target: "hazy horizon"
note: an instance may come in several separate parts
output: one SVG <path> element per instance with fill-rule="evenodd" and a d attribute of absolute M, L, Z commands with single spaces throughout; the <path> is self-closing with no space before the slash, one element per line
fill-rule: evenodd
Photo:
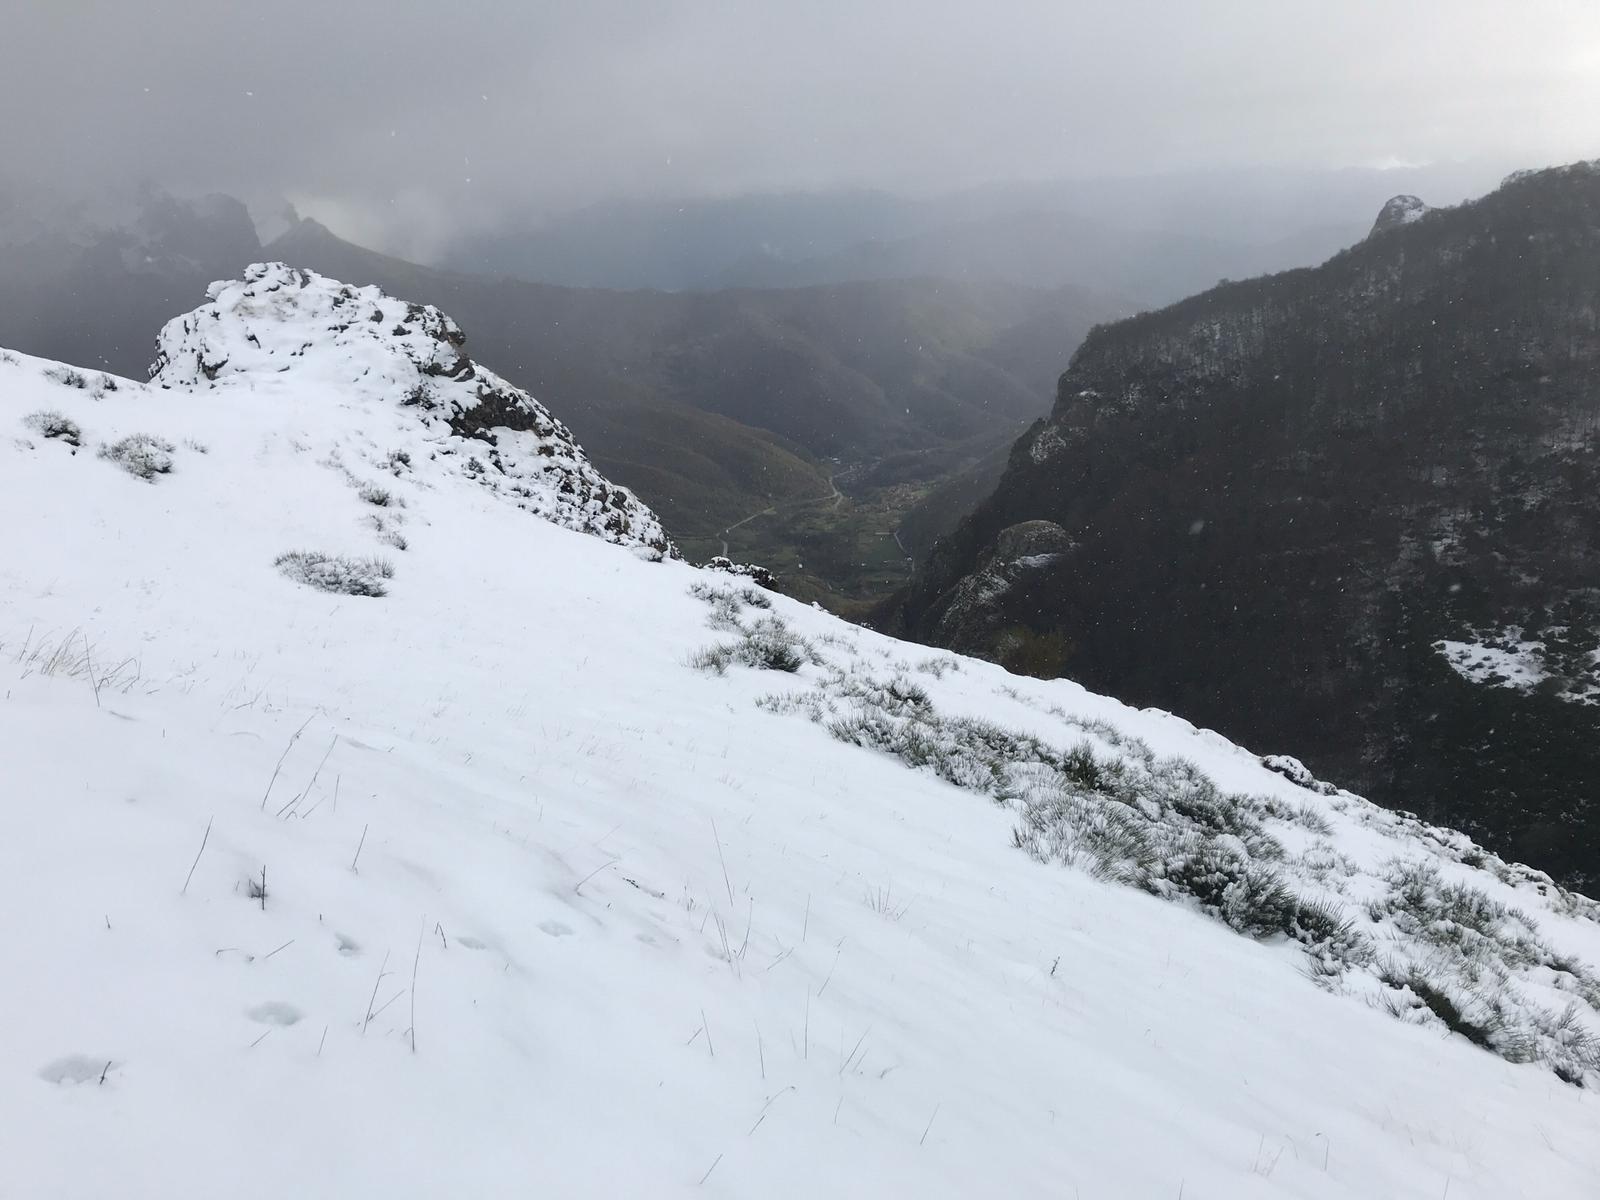
<path fill-rule="evenodd" d="M 0 127 L 0 175 L 76 195 L 141 178 L 181 193 L 228 192 L 261 204 L 279 195 L 355 235 L 394 248 L 416 248 L 456 233 L 536 220 L 604 200 L 855 190 L 929 196 L 998 181 L 1129 178 L 1215 169 L 1326 169 L 1389 163 L 1541 165 L 1600 155 L 1590 116 L 1600 109 L 1600 9 L 1568 0 L 1357 2 L 1315 9 L 1251 0 L 1217 0 L 1204 6 L 1141 0 L 1114 8 L 1073 0 L 1008 0 L 982 5 L 883 0 L 865 6 L 829 0 L 803 6 L 715 2 L 473 3 L 448 11 L 404 0 L 290 1 L 244 10 L 183 0 L 24 4 L 9 16 L 0 62 L 0 104 L 27 117 Z"/>

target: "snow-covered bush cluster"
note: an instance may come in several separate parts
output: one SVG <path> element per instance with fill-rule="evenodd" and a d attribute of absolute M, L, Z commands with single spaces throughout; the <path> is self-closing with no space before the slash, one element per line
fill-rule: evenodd
<path fill-rule="evenodd" d="M 113 462 L 140 479 L 153 481 L 155 476 L 171 473 L 174 464 L 173 455 L 176 448 L 173 443 L 152 434 L 137 433 L 129 435 L 100 449 L 100 457 Z"/>
<path fill-rule="evenodd" d="M 712 611 L 708 621 L 712 628 L 726 632 L 737 631 L 742 627 L 739 619 L 746 606 L 770 611 L 772 605 L 771 600 L 761 592 L 750 586 L 738 587 L 723 585 L 715 586 L 703 582 L 692 585 L 690 591 L 692 595 L 710 605 Z"/>
<path fill-rule="evenodd" d="M 73 447 L 80 447 L 82 438 L 82 433 L 78 423 L 59 411 L 49 410 L 42 410 L 30 414 L 24 418 L 24 423 L 27 427 L 45 438 L 60 440 Z"/>
<path fill-rule="evenodd" d="M 736 634 L 735 640 L 713 644 L 690 654 L 689 666 L 723 675 L 731 665 L 739 664 L 757 669 L 795 673 L 806 663 L 820 663 L 822 659 L 813 645 L 795 632 L 779 617 L 769 614 L 747 622 L 741 619 L 745 608 L 771 609 L 771 601 L 753 587 L 713 586 L 701 582 L 691 587 L 691 593 L 711 606 L 712 611 L 707 623 L 715 630 Z"/>
<path fill-rule="evenodd" d="M 295 551 L 280 555 L 273 564 L 287 577 L 297 582 L 325 591 L 354 596 L 381 597 L 387 594 L 386 581 L 394 576 L 393 565 L 379 557 L 355 558 L 318 552 Z"/>
<path fill-rule="evenodd" d="M 1015 812 L 1014 844 L 1035 859 L 1080 868 L 1097 877 L 1193 907 L 1248 937 L 1297 944 L 1303 973 L 1327 990 L 1358 995 L 1402 1019 L 1439 1024 L 1512 1061 L 1540 1061 L 1568 1082 L 1600 1085 L 1600 979 L 1589 965 L 1556 954 L 1540 939 L 1534 919 L 1465 884 L 1449 882 L 1419 853 L 1478 869 L 1511 886 L 1528 886 L 1558 910 L 1600 920 L 1592 902 L 1564 892 L 1537 872 L 1503 863 L 1461 834 L 1433 828 L 1406 814 L 1389 813 L 1317 779 L 1298 760 L 1276 755 L 1261 762 L 1311 794 L 1303 801 L 1226 791 L 1185 758 L 1157 755 L 1146 743 L 1103 720 L 1078 718 L 1059 708 L 1048 709 L 1064 736 L 1059 742 L 975 716 L 946 714 L 903 663 L 880 666 L 842 640 L 792 653 L 781 669 L 807 672 L 808 689 L 764 696 L 756 704 L 772 714 L 802 714 L 841 741 L 876 751 L 1003 805 Z M 711 627 L 739 632 L 743 640 L 703 650 L 696 664 L 724 673 L 730 665 L 770 666 L 745 648 L 782 619 L 741 620 L 749 595 L 700 583 L 691 590 L 711 607 Z M 1380 832 L 1412 855 L 1365 869 L 1330 840 L 1343 822 Z M 1036 708 L 1019 690 L 1001 687 L 999 694 Z"/>
<path fill-rule="evenodd" d="M 116 377 L 103 373 L 99 373 L 93 377 L 82 371 L 63 365 L 58 365 L 44 369 L 43 375 L 51 381 L 65 387 L 89 392 L 96 399 L 103 397 L 106 393 L 119 391 L 119 384 Z"/>
<path fill-rule="evenodd" d="M 1434 1020 L 1513 1061 L 1543 1061 L 1566 1081 L 1581 1085 L 1590 1076 L 1600 1076 L 1600 1036 L 1582 1014 L 1600 1011 L 1600 979 L 1586 964 L 1553 950 L 1542 938 L 1531 915 L 1495 900 L 1479 887 L 1444 879 L 1436 865 L 1418 859 L 1395 859 L 1386 872 L 1389 890 L 1366 903 L 1369 919 L 1397 932 L 1380 963 L 1380 978 L 1400 994 L 1384 1001 L 1394 1015 L 1421 1021 Z M 1532 1005 L 1519 987 L 1519 977 L 1534 978 L 1570 999 L 1556 1008 Z"/>
<path fill-rule="evenodd" d="M 89 381 L 85 374 L 75 369 L 63 365 L 45 369 L 44 375 L 48 379 L 63 386 L 79 389 L 88 389 Z"/>

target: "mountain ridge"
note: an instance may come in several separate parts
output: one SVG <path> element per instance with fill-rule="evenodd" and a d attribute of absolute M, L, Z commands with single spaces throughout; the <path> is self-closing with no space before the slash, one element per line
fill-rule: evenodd
<path fill-rule="evenodd" d="M 1596 818 L 1589 791 L 1598 773 L 1591 716 L 1559 695 L 1582 698 L 1599 614 L 1591 612 L 1595 526 L 1586 482 L 1598 468 L 1590 387 L 1596 366 L 1594 266 L 1600 172 L 1584 163 L 1511 179 L 1487 198 L 1386 226 L 1321 266 L 1233 284 L 1091 332 L 1062 377 L 1054 410 L 1016 445 L 999 490 L 943 545 L 902 606 L 886 615 L 928 640 L 1027 659 L 1045 674 L 1065 669 L 1146 702 L 1193 711 L 1231 734 L 1274 742 L 1310 730 L 1301 755 L 1381 799 L 1462 823 L 1500 847 L 1582 881 L 1600 867 L 1582 846 Z M 1473 682 L 1453 667 L 1439 645 L 1536 642 L 1552 680 L 1541 692 Z M 1061 526 L 1063 557 L 1022 573 L 990 560 L 999 532 L 1022 520 Z"/>

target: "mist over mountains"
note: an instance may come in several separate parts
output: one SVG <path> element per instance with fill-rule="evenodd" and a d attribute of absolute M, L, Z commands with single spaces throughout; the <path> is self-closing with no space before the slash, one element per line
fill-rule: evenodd
<path fill-rule="evenodd" d="M 1142 305 L 1167 303 L 1226 278 L 1317 263 L 1363 236 L 1377 207 L 1397 192 L 1416 191 L 1448 203 L 1487 191 L 1510 167 L 1485 161 L 1424 167 L 1354 168 L 1337 171 L 1262 169 L 990 185 L 942 195 L 913 197 L 878 191 L 758 194 L 726 198 L 611 201 L 541 222 L 507 217 L 494 232 L 445 239 L 434 257 L 442 266 L 582 286 L 681 289 L 735 286 L 783 287 L 854 280 L 932 277 L 1003 281 L 1042 287 L 1072 285 L 1108 292 Z"/>

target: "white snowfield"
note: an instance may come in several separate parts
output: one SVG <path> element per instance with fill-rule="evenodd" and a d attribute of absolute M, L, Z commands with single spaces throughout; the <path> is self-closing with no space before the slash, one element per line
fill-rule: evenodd
<path fill-rule="evenodd" d="M 1443 834 L 1265 770 L 1254 756 L 1177 718 L 880 637 L 793 602 L 538 519 L 461 469 L 440 431 L 384 389 L 263 364 L 180 380 L 164 390 L 15 356 L 0 361 L 0 892 L 6 932 L 0 991 L 0 1198 L 892 1197 L 1592 1199 L 1600 1193 L 1600 1108 L 1583 1072 L 1597 1017 L 1581 989 L 1600 953 L 1596 907 Z M 1223 793 L 1248 794 L 1260 831 L 1226 835 L 1313 900 L 1343 907 L 1369 953 L 1235 931 L 1237 880 L 1209 914 L 1156 862 L 1133 887 L 1069 835 L 1058 769 L 1029 760 L 986 775 L 935 747 L 923 768 L 909 766 L 910 727 L 942 736 L 1095 748 L 1099 772 L 1180 755 Z M 1417 992 L 1379 982 L 1444 954 L 1465 927 L 1492 947 L 1481 969 L 1495 1053 L 1449 1031 Z M 1409 920 L 1453 884 L 1482 889 L 1476 917 L 1457 888 L 1452 919 Z M 1412 865 L 1413 907 L 1380 916 L 1397 858 Z"/>

